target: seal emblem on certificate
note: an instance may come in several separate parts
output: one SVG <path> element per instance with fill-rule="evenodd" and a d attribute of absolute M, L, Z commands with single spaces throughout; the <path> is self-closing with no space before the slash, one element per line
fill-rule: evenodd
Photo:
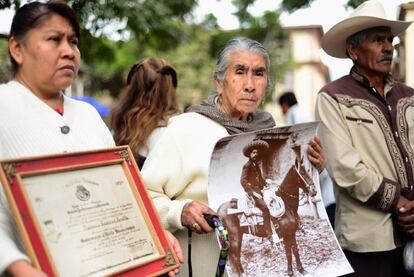
<path fill-rule="evenodd" d="M 78 199 L 82 201 L 86 201 L 90 199 L 90 191 L 89 191 L 82 185 L 78 185 L 75 194 Z"/>

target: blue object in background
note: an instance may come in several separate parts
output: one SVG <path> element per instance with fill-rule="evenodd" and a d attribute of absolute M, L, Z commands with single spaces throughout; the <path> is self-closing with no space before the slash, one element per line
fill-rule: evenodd
<path fill-rule="evenodd" d="M 109 115 L 110 113 L 110 108 L 107 106 L 101 103 L 94 98 L 90 96 L 74 96 L 71 98 L 78 100 L 86 102 L 90 104 L 97 110 L 101 117 L 105 117 Z"/>

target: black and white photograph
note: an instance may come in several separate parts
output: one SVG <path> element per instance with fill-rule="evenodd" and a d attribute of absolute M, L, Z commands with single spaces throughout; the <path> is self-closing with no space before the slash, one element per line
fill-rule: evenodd
<path fill-rule="evenodd" d="M 313 167 L 307 157 L 306 151 L 309 140 L 314 137 L 318 126 L 317 121 L 298 125 L 269 129 L 226 137 L 218 141 L 213 152 L 210 165 L 208 196 L 210 205 L 224 221 L 229 234 L 230 246 L 226 268 L 229 276 L 338 276 L 353 272 L 340 247 L 328 219 L 321 196 L 318 171 Z"/>

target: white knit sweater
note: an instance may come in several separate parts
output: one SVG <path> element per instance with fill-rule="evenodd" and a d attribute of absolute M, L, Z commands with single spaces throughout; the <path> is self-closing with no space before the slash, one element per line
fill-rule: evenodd
<path fill-rule="evenodd" d="M 87 150 L 106 148 L 115 146 L 112 136 L 96 110 L 89 104 L 66 97 L 64 97 L 64 112 L 63 117 L 39 99 L 25 87 L 16 81 L 11 81 L 6 84 L 0 85 L 0 159 L 14 158 Z M 22 250 L 17 236 L 17 230 L 9 209 L 7 201 L 1 186 L 0 193 L 0 276 L 11 263 L 19 259 L 28 259 Z M 70 131 L 66 134 L 62 133 L 61 128 L 68 125 Z"/>
<path fill-rule="evenodd" d="M 212 152 L 217 141 L 228 134 L 225 128 L 204 116 L 194 113 L 185 113 L 170 119 L 170 123 L 163 135 L 148 156 L 142 171 L 142 176 L 157 209 L 164 227 L 174 233 L 179 240 L 187 260 L 187 251 L 188 239 L 187 230 L 181 224 L 181 215 L 183 206 L 194 199 L 207 204 L 208 169 Z M 219 256 L 219 247 L 214 233 L 203 235 L 193 234 L 192 243 L 192 258 L 193 276 L 202 277 L 214 276 Z M 187 267 L 187 262 L 180 268 L 180 276 L 188 276 Z"/>

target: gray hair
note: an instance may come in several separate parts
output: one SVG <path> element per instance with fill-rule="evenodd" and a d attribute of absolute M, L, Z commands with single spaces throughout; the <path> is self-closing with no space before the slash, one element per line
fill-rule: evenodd
<path fill-rule="evenodd" d="M 361 47 L 363 42 L 366 38 L 368 32 L 374 29 L 383 28 L 390 28 L 386 26 L 375 26 L 377 27 L 368 28 L 353 34 L 349 36 L 346 40 L 346 44 L 350 44 L 357 49 Z M 349 59 L 350 57 L 348 51 L 346 49 L 346 54 Z"/>
<path fill-rule="evenodd" d="M 235 52 L 244 50 L 262 55 L 265 60 L 266 66 L 267 88 L 268 90 L 271 86 L 271 83 L 269 75 L 270 73 L 270 60 L 268 52 L 262 44 L 254 40 L 244 37 L 237 37 L 228 41 L 222 49 L 219 54 L 217 60 L 214 72 L 214 79 L 216 80 L 223 81 L 225 77 L 225 74 L 228 68 L 230 60 L 230 55 Z"/>

